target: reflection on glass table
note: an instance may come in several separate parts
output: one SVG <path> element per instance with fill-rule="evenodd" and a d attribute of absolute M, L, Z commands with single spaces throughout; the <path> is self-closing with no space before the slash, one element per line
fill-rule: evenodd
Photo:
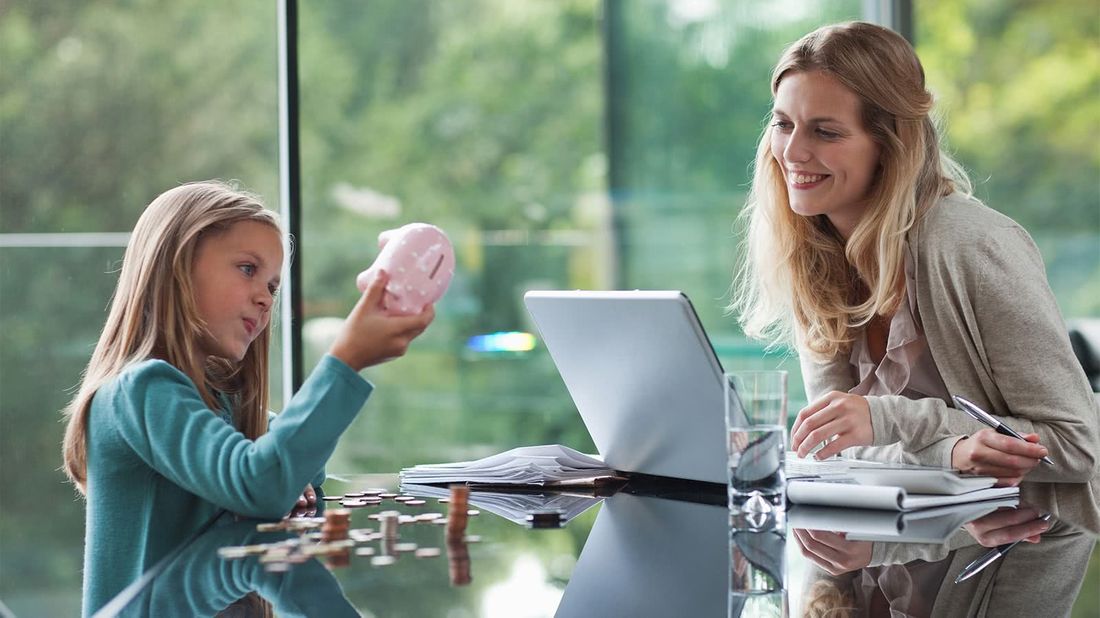
<path fill-rule="evenodd" d="M 319 517 L 262 524 L 254 521 L 220 522 L 153 569 L 132 599 L 116 599 L 113 612 L 122 615 L 214 615 L 231 606 L 235 615 L 530 616 L 672 616 L 823 615 L 841 605 L 879 612 L 891 608 L 913 615 L 1059 615 L 1068 613 L 1080 589 L 1096 535 L 1049 515 L 1042 505 L 966 505 L 929 514 L 869 513 L 839 509 L 792 509 L 786 528 L 750 532 L 731 528 L 725 494 L 630 485 L 609 497 L 590 497 L 591 507 L 553 529 L 516 525 L 518 518 L 479 509 L 477 492 L 470 492 L 466 527 L 457 538 L 449 534 L 446 515 L 452 503 L 397 494 L 393 475 L 326 482 L 329 494 L 318 514 L 347 511 L 346 546 L 327 546 L 322 539 L 329 520 Z M 956 585 L 955 578 L 990 549 L 1022 541 Z M 298 548 L 272 558 L 269 549 L 291 541 Z M 365 506 L 340 509 L 342 495 L 365 492 L 372 494 L 342 501 Z M 540 492 L 529 503 L 541 505 L 556 498 Z"/>

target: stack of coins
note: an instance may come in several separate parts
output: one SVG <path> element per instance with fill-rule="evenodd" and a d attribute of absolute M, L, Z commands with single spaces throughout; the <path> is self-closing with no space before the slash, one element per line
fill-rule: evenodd
<path fill-rule="evenodd" d="M 395 544 L 398 537 L 398 530 L 400 513 L 397 511 L 385 511 L 381 513 L 382 555 L 393 555 L 395 552 Z"/>
<path fill-rule="evenodd" d="M 350 511 L 346 509 L 332 509 L 325 512 L 325 520 L 321 530 L 323 542 L 329 542 L 347 539 L 350 526 Z"/>
<path fill-rule="evenodd" d="M 450 486 L 450 494 L 446 534 L 449 540 L 452 537 L 463 537 L 467 525 L 468 513 L 468 507 L 469 487 L 463 484 L 454 484 Z"/>

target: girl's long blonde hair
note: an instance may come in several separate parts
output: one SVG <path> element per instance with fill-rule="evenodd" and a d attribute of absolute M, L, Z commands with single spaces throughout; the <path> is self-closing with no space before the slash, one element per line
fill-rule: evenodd
<path fill-rule="evenodd" d="M 846 241 L 824 215 L 802 217 L 791 210 L 783 173 L 770 148 L 773 129 L 769 122 L 758 144 L 751 189 L 741 218 L 748 220 L 745 241 L 734 281 L 731 309 L 739 314 L 739 322 L 746 335 L 779 343 L 797 343 L 821 359 L 849 350 L 857 331 L 877 315 L 892 315 L 904 298 L 904 241 L 920 216 L 940 198 L 954 191 L 970 193 L 970 184 L 960 166 L 941 150 L 938 133 L 931 114 L 934 99 L 925 87 L 924 71 L 912 47 L 903 37 L 886 28 L 861 21 L 822 27 L 786 48 L 772 74 L 771 87 L 774 96 L 783 77 L 793 72 L 823 71 L 859 96 L 862 123 L 880 149 L 879 170 L 869 195 L 867 211 Z"/>
<path fill-rule="evenodd" d="M 97 390 L 133 364 L 151 358 L 163 359 L 190 377 L 210 410 L 222 408 L 213 391 L 225 393 L 233 402 L 235 426 L 252 440 L 264 433 L 267 427 L 269 326 L 258 335 L 239 364 L 211 356 L 203 366 L 195 362 L 197 342 L 206 330 L 196 310 L 191 273 L 196 247 L 205 237 L 227 231 L 233 224 L 243 221 L 259 222 L 280 229 L 276 214 L 265 209 L 258 198 L 219 181 L 189 183 L 164 192 L 151 202 L 139 219 L 129 239 L 106 323 L 75 397 L 64 411 L 67 423 L 63 444 L 64 470 L 82 494 L 87 478 L 87 427 L 90 405 Z"/>

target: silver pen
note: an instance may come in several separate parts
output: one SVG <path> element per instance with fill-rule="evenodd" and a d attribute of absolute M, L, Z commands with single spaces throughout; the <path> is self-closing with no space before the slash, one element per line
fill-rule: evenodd
<path fill-rule="evenodd" d="M 958 407 L 973 418 L 978 421 L 992 428 L 998 433 L 1018 439 L 1026 441 L 1021 435 L 1003 423 L 995 417 L 986 412 L 972 402 L 960 396 L 954 395 L 952 397 Z M 1049 465 L 1054 465 L 1054 463 L 1049 457 L 1043 456 L 1040 461 Z"/>
<path fill-rule="evenodd" d="M 1001 545 L 992 549 L 975 560 L 966 566 L 954 580 L 955 585 L 966 580 L 980 572 L 993 562 L 1005 554 L 1023 539 L 1010 543 Z M 1053 515 L 1048 513 L 1039 517 L 1038 520 L 1045 521 L 1049 521 Z"/>

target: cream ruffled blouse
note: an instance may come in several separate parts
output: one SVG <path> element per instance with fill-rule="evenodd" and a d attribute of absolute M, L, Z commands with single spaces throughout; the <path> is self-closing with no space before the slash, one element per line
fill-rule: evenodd
<path fill-rule="evenodd" d="M 930 353 L 920 321 L 916 298 L 916 283 L 913 263 L 906 243 L 904 269 L 907 301 L 901 304 L 890 322 L 885 356 L 877 365 L 872 357 L 867 342 L 866 329 L 862 332 L 853 344 L 850 360 L 858 384 L 848 392 L 860 395 L 900 395 L 912 399 L 935 397 L 950 403 L 950 396 Z"/>

